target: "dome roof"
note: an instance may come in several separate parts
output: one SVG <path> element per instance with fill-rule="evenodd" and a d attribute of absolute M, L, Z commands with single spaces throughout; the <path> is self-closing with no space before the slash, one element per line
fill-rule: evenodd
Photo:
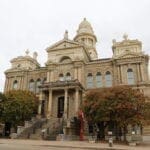
<path fill-rule="evenodd" d="M 77 31 L 77 34 L 87 33 L 90 34 L 94 34 L 91 24 L 86 20 L 86 18 L 84 18 L 84 19 L 79 25 L 79 27 Z"/>

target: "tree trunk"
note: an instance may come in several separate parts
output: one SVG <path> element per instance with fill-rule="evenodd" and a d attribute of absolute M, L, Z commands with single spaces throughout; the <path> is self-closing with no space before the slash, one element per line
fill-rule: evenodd
<path fill-rule="evenodd" d="M 127 140 L 126 139 L 127 127 L 128 126 L 124 125 L 123 130 L 124 141 L 126 142 Z"/>
<path fill-rule="evenodd" d="M 119 134 L 119 129 L 117 123 L 115 121 L 115 134 L 117 142 L 119 139 L 120 141 Z"/>

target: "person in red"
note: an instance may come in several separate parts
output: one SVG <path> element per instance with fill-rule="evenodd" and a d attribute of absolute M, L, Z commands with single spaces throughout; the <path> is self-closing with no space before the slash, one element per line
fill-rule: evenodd
<path fill-rule="evenodd" d="M 84 114 L 81 108 L 78 113 L 78 116 L 80 120 L 80 141 L 83 141 L 84 139 Z"/>

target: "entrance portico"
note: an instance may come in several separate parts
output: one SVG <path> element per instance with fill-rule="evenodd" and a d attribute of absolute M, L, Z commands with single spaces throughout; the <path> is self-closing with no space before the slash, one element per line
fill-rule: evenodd
<path fill-rule="evenodd" d="M 80 107 L 80 105 L 82 102 L 82 93 L 84 89 L 78 80 L 72 80 L 68 81 L 60 81 L 45 83 L 40 86 L 40 89 L 39 106 L 38 114 L 41 115 L 42 111 L 42 107 L 44 107 L 44 111 L 47 118 L 53 117 L 57 118 L 61 118 L 68 119 L 72 117 L 77 116 L 77 113 Z M 46 106 L 42 106 L 42 102 L 43 100 L 45 105 Z"/>

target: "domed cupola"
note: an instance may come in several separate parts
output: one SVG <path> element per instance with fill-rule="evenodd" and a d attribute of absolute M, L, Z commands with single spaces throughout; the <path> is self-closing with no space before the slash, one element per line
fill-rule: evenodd
<path fill-rule="evenodd" d="M 85 17 L 84 19 L 79 25 L 76 36 L 74 37 L 74 41 L 84 44 L 86 48 L 87 48 L 89 53 L 91 57 L 91 59 L 97 59 L 97 53 L 95 48 L 96 46 L 97 39 L 95 35 L 94 36 L 94 32 L 93 29 L 91 25 L 86 19 Z"/>
<path fill-rule="evenodd" d="M 84 34 L 85 33 L 94 35 L 94 33 L 91 25 L 86 19 L 85 17 L 84 19 L 79 25 L 79 29 L 77 31 L 78 36 L 80 34 Z"/>

